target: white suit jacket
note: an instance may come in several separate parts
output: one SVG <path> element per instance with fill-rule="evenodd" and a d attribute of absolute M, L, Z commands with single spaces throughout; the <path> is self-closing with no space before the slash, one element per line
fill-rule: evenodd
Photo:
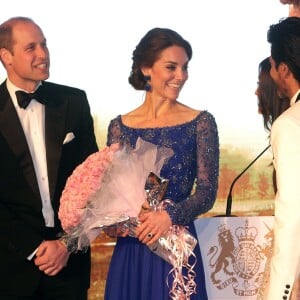
<path fill-rule="evenodd" d="M 265 299 L 270 300 L 276 300 L 289 299 L 292 288 L 295 281 L 299 274 L 300 248 L 300 101 L 295 102 L 300 89 L 291 100 L 290 104 L 290 108 L 277 118 L 272 127 L 271 132 L 271 143 L 273 154 L 273 162 L 276 172 L 276 178 L 278 191 L 276 195 L 275 202 L 274 235 L 274 248 L 273 255 L 271 259 L 271 265 L 269 286 L 265 294 Z"/>

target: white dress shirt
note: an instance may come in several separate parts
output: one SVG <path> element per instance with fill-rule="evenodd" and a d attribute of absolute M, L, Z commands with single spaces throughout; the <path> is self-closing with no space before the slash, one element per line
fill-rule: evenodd
<path fill-rule="evenodd" d="M 276 300 L 289 299 L 292 288 L 295 281 L 299 274 L 300 256 L 300 101 L 296 102 L 297 97 L 300 90 L 292 97 L 290 103 L 290 108 L 284 112 L 275 121 L 271 129 L 271 143 L 273 154 L 273 162 L 276 172 L 276 178 L 278 190 L 275 200 L 274 239 L 274 252 L 271 261 L 270 280 L 265 299 L 270 300 Z"/>
<path fill-rule="evenodd" d="M 32 100 L 26 109 L 20 108 L 17 101 L 15 93 L 18 90 L 22 90 L 14 86 L 7 78 L 7 87 L 20 120 L 32 158 L 37 179 L 42 201 L 42 211 L 45 222 L 45 226 L 50 227 L 54 227 L 54 213 L 50 198 L 48 178 L 45 143 L 45 109 L 44 105 L 34 100 Z"/>

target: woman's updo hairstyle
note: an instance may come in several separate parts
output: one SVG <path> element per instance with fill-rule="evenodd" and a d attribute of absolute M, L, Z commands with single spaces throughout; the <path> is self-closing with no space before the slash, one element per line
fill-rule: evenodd
<path fill-rule="evenodd" d="M 132 60 L 133 60 L 131 73 L 128 79 L 130 84 L 137 90 L 144 90 L 147 82 L 147 78 L 145 79 L 143 74 L 141 70 L 144 67 L 152 67 L 155 62 L 159 57 L 161 52 L 165 49 L 172 46 L 179 46 L 185 49 L 189 60 L 192 58 L 192 49 L 190 43 L 181 36 L 176 32 L 170 29 L 166 28 L 154 28 L 149 31 L 146 34 L 140 41 L 133 52 Z"/>

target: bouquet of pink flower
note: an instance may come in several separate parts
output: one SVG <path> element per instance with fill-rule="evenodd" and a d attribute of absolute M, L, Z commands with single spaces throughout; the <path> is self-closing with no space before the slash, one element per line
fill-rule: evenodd
<path fill-rule="evenodd" d="M 87 206 L 101 186 L 103 177 L 108 172 L 112 162 L 114 154 L 118 151 L 120 147 L 119 144 L 114 144 L 109 147 L 102 148 L 102 151 L 92 154 L 80 165 L 75 169 L 72 175 L 68 179 L 60 200 L 59 216 L 63 228 L 68 234 L 81 223 L 82 217 L 85 213 Z"/>
<path fill-rule="evenodd" d="M 69 249 L 73 249 L 73 251 L 85 249 L 99 234 L 106 227 L 123 222 L 128 219 L 137 217 L 143 203 L 146 199 L 146 192 L 144 188 L 146 180 L 150 172 L 159 173 L 166 159 L 170 157 L 173 153 L 171 149 L 164 147 L 159 148 L 155 145 L 139 138 L 134 149 L 126 145 L 121 147 L 119 144 L 113 144 L 91 155 L 81 164 L 77 167 L 68 179 L 60 200 L 59 217 L 63 228 L 66 233 L 65 238 Z"/>

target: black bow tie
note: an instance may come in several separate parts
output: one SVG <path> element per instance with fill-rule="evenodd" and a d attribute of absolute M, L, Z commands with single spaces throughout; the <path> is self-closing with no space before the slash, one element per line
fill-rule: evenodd
<path fill-rule="evenodd" d="M 40 88 L 39 88 L 33 93 L 28 93 L 20 90 L 15 92 L 19 106 L 24 109 L 28 106 L 31 100 L 34 99 L 39 102 L 45 105 L 46 103 L 45 99 L 44 98 L 41 94 Z"/>

